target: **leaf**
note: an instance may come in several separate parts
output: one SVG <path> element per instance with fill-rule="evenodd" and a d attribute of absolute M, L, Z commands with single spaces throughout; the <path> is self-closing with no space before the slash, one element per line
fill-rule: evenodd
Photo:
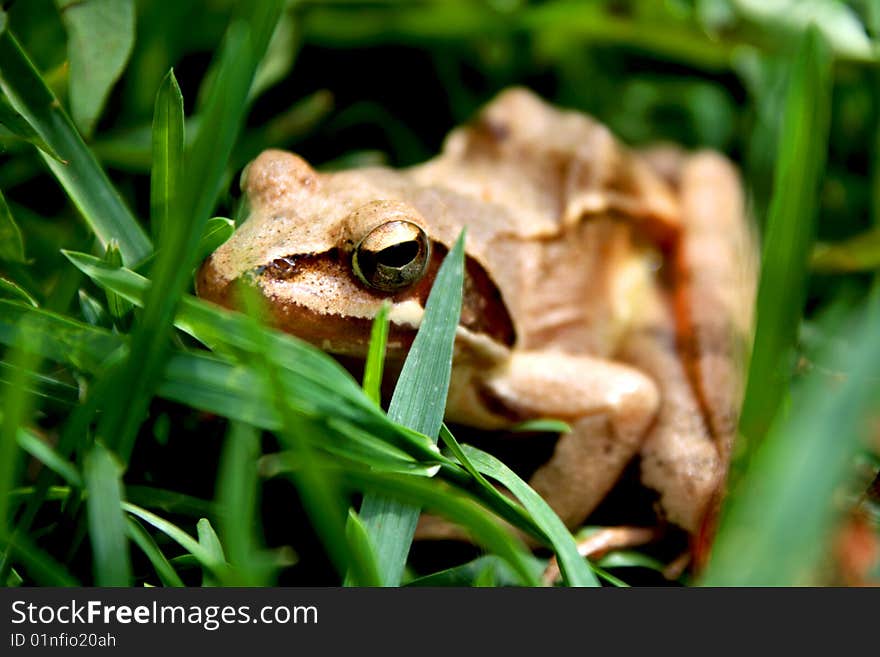
<path fill-rule="evenodd" d="M 113 238 L 117 240 L 125 263 L 131 266 L 146 257 L 152 249 L 149 239 L 103 171 L 64 111 L 61 105 L 13 36 L 8 31 L 0 33 L 0 87 L 14 108 L 52 149 L 57 155 L 60 161 L 40 150 L 41 156 L 67 193 L 73 203 L 104 246 Z"/>
<path fill-rule="evenodd" d="M 465 235 L 464 231 L 444 260 L 437 274 L 425 308 L 424 318 L 400 374 L 388 411 L 389 418 L 436 440 L 443 418 L 451 370 L 453 342 L 461 310 Z M 383 586 L 399 586 L 420 512 L 417 507 L 367 494 L 362 504 L 360 514 L 377 554 Z"/>
<path fill-rule="evenodd" d="M 758 293 L 755 337 L 740 424 L 740 437 L 734 462 L 735 476 L 740 459 L 747 458 L 752 448 L 761 439 L 786 393 L 793 369 L 798 328 L 805 300 L 809 257 L 815 235 L 820 184 L 826 155 L 831 101 L 831 75 L 829 54 L 819 31 L 810 28 L 794 61 L 787 95 L 774 179 L 774 189 L 765 231 Z"/>
<path fill-rule="evenodd" d="M 90 135 L 108 97 L 110 90 L 122 73 L 132 51 L 135 37 L 135 13 L 134 0 L 55 0 L 68 36 L 68 57 L 70 61 L 70 98 L 73 118 L 83 134 Z"/>
<path fill-rule="evenodd" d="M 179 196 L 183 180 L 185 133 L 183 98 L 173 71 L 171 69 L 163 80 L 156 97 L 152 131 L 152 165 L 150 183 L 151 228 L 154 241 L 159 241 L 164 227 L 173 215 L 173 209 L 180 200 Z"/>
<path fill-rule="evenodd" d="M 112 453 L 97 441 L 86 456 L 84 463 L 84 477 L 88 494 L 87 503 L 89 534 L 91 541 L 96 586 L 129 586 L 132 580 L 130 558 L 126 530 L 126 521 L 122 510 L 123 492 L 121 480 L 122 466 Z"/>
<path fill-rule="evenodd" d="M 22 263 L 26 261 L 24 251 L 24 247 L 21 232 L 14 220 L 10 210 L 3 196 L 2 191 L 0 191 L 0 261 L 4 261 Z"/>

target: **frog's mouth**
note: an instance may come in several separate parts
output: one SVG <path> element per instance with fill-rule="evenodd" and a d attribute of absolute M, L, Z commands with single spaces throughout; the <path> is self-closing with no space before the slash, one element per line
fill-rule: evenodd
<path fill-rule="evenodd" d="M 425 274 L 416 284 L 392 293 L 373 289 L 363 284 L 351 270 L 350 256 L 335 248 L 319 254 L 282 256 L 246 271 L 233 280 L 222 278 L 210 257 L 204 262 L 197 275 L 196 286 L 200 296 L 232 309 L 239 308 L 236 291 L 238 285 L 249 284 L 259 289 L 271 311 L 275 326 L 332 353 L 341 355 L 363 357 L 367 351 L 373 319 L 386 299 L 391 303 L 388 358 L 402 358 L 408 350 L 422 319 L 425 305 L 438 269 L 446 252 L 444 245 L 436 244 Z M 480 265 L 468 257 L 465 277 L 461 324 L 472 331 L 487 334 L 500 343 L 511 346 L 515 339 L 513 326 L 497 288 Z"/>

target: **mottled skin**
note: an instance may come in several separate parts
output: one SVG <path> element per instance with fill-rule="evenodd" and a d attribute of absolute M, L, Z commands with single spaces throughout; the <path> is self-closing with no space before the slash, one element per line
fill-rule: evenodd
<path fill-rule="evenodd" d="M 736 171 L 723 157 L 708 152 L 689 155 L 671 147 L 638 154 L 621 146 L 606 128 L 582 114 L 554 109 L 524 89 L 511 89 L 498 96 L 470 123 L 451 132 L 439 157 L 409 169 L 370 168 L 321 175 L 295 154 L 266 150 L 247 168 L 241 183 L 252 208 L 248 220 L 204 264 L 196 281 L 199 295 L 231 306 L 231 283 L 243 275 L 258 283 L 281 327 L 339 355 L 364 356 L 371 320 L 385 298 L 392 299 L 390 358 L 401 358 L 412 339 L 439 260 L 466 225 L 468 258 L 462 319 L 457 335 L 447 418 L 479 428 L 498 429 L 529 418 L 552 417 L 568 420 L 573 430 L 559 439 L 553 457 L 536 472 L 530 482 L 572 528 L 581 523 L 608 492 L 632 457 L 641 454 L 643 482 L 660 493 L 660 502 L 669 520 L 694 533 L 700 529 L 708 506 L 722 485 L 734 433 L 754 284 L 754 251 Z M 369 288 L 351 272 L 351 250 L 370 229 L 398 218 L 420 225 L 435 247 L 425 277 L 393 294 Z"/>

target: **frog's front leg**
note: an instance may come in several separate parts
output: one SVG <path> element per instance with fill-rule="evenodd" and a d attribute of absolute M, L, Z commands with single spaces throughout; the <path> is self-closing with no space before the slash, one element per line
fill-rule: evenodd
<path fill-rule="evenodd" d="M 520 417 L 553 417 L 567 420 L 573 429 L 559 438 L 553 456 L 533 474 L 530 484 L 549 504 L 570 528 L 578 526 L 608 493 L 626 466 L 640 449 L 658 409 L 660 398 L 656 384 L 641 372 L 629 366 L 593 357 L 549 352 L 525 351 L 514 352 L 506 363 L 491 370 L 483 379 L 483 393 L 489 395 L 494 403 L 510 409 Z"/>

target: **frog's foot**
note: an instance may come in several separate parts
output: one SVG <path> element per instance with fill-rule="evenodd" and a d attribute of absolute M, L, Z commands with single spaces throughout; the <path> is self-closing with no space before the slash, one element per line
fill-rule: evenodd
<path fill-rule="evenodd" d="M 662 530 L 658 528 L 623 526 L 619 527 L 608 527 L 600 529 L 577 542 L 577 550 L 582 557 L 596 559 L 602 557 L 610 551 L 635 547 L 656 541 L 662 535 Z M 561 574 L 557 560 L 555 556 L 550 559 L 542 577 L 542 581 L 546 586 L 551 586 L 559 579 Z"/>

